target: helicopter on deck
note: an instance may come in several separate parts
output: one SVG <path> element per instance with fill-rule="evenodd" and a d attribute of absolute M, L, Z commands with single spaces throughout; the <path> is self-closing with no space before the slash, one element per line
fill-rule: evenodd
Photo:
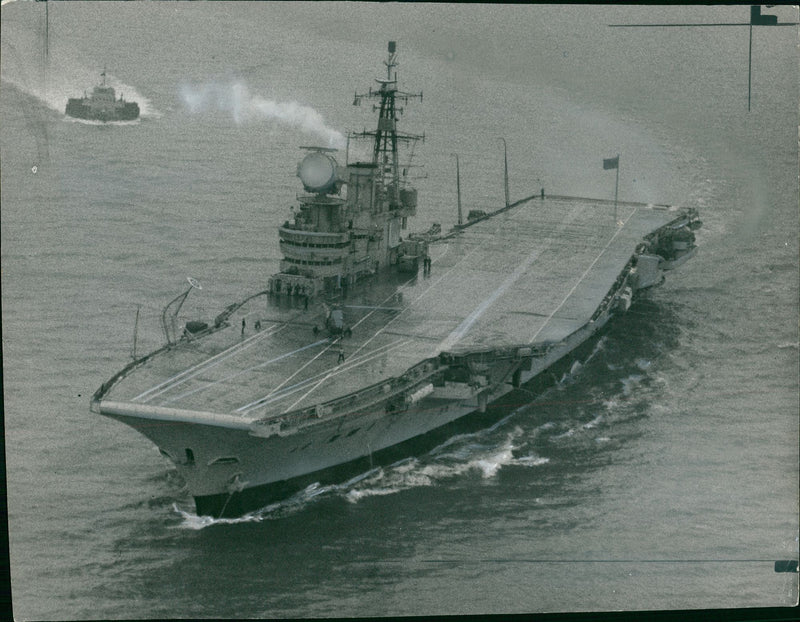
<path fill-rule="evenodd" d="M 341 337 L 350 337 L 352 334 L 352 330 L 348 323 L 345 321 L 344 312 L 342 308 L 338 306 L 331 307 L 324 303 L 323 306 L 325 312 L 325 316 L 323 326 L 330 336 Z M 313 330 L 315 335 L 321 331 L 319 325 L 315 325 Z"/>

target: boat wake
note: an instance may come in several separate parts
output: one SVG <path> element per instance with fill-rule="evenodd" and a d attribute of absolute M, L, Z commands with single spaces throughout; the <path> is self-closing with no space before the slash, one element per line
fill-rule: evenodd
<path fill-rule="evenodd" d="M 341 484 L 328 485 L 312 484 L 289 498 L 236 518 L 215 518 L 197 515 L 173 505 L 173 510 L 184 519 L 179 527 L 196 530 L 211 526 L 258 522 L 287 517 L 307 508 L 311 503 L 338 498 L 354 504 L 371 497 L 396 494 L 413 488 L 433 486 L 450 479 L 473 473 L 483 479 L 493 479 L 502 468 L 511 466 L 536 467 L 549 463 L 549 459 L 538 455 L 532 451 L 521 451 L 527 444 L 523 429 L 516 425 L 513 430 L 502 432 L 498 439 L 497 428 L 509 420 L 510 416 L 490 428 L 453 437 L 421 457 L 410 457 L 384 467 L 377 467 L 360 474 Z"/>
<path fill-rule="evenodd" d="M 419 457 L 409 457 L 387 466 L 373 468 L 341 484 L 325 485 L 314 483 L 291 497 L 240 517 L 217 519 L 172 507 L 183 518 L 180 527 L 195 530 L 217 525 L 258 522 L 283 518 L 293 515 L 320 501 L 336 499 L 355 504 L 370 498 L 392 495 L 415 488 L 436 486 L 460 478 L 478 477 L 483 480 L 495 479 L 503 469 L 540 467 L 582 448 L 592 451 L 590 447 L 611 446 L 620 439 L 613 432 L 616 426 L 639 416 L 643 401 L 649 402 L 652 362 L 646 358 L 632 358 L 611 369 L 603 358 L 608 341 L 604 336 L 582 363 L 576 363 L 554 388 L 539 396 L 535 401 L 519 406 L 489 427 L 473 432 L 455 435 Z M 611 372 L 597 387 L 593 382 L 588 390 L 577 378 L 584 374 L 592 376 L 601 368 Z"/>
<path fill-rule="evenodd" d="M 445 480 L 474 473 L 485 479 L 494 478 L 503 467 L 514 466 L 534 467 L 549 463 L 549 458 L 539 456 L 534 452 L 518 455 L 525 444 L 516 441 L 523 436 L 522 428 L 516 427 L 499 443 L 483 437 L 488 436 L 489 430 L 470 435 L 463 435 L 450 440 L 432 451 L 422 459 L 412 458 L 396 463 L 385 469 L 378 469 L 374 475 L 361 481 L 345 492 L 344 499 L 355 504 L 366 497 L 394 494 L 411 488 L 434 485 Z"/>
<path fill-rule="evenodd" d="M 133 120 L 117 121 L 105 121 L 82 119 L 66 116 L 65 117 L 65 122 L 78 123 L 86 125 L 104 126 L 115 125 L 121 126 L 138 125 L 141 123 L 141 117 Z"/>
<path fill-rule="evenodd" d="M 2 66 L 0 73 L 2 80 L 12 85 L 20 91 L 40 101 L 45 107 L 64 115 L 68 99 L 80 97 L 99 83 L 102 66 L 90 68 L 76 60 L 78 51 L 71 52 L 63 42 L 59 44 L 58 54 L 51 53 L 46 63 L 42 58 L 42 41 L 36 32 L 19 28 L 6 31 L 2 42 Z M 111 73 L 106 73 L 106 83 L 115 89 L 117 96 L 123 96 L 126 101 L 138 103 L 141 117 L 160 117 L 161 113 L 154 107 L 152 103 L 132 86 L 124 83 Z"/>

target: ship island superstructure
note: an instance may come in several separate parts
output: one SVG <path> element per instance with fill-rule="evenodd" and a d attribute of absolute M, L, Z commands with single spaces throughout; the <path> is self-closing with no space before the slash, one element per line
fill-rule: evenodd
<path fill-rule="evenodd" d="M 140 113 L 138 103 L 125 101 L 121 94 L 118 99 L 114 88 L 106 84 L 106 69 L 101 74 L 102 82 L 94 87 L 91 94 L 78 98 L 68 98 L 65 114 L 78 119 L 102 121 L 104 122 L 115 121 L 136 120 Z"/>
<path fill-rule="evenodd" d="M 198 514 L 237 516 L 343 468 L 436 431 L 474 412 L 484 412 L 522 386 L 535 391 L 548 387 L 613 316 L 625 313 L 637 292 L 661 284 L 665 273 L 689 260 L 696 252 L 694 231 L 702 225 L 695 209 L 538 194 L 480 214 L 442 236 L 437 226 L 426 234 L 400 236 L 417 207 L 417 194 L 402 172 L 398 144 L 415 142 L 423 137 L 397 132 L 398 104 L 419 96 L 397 90 L 396 45 L 390 41 L 386 78 L 377 80 L 379 87 L 355 98 L 377 99 L 378 128 L 349 137 L 371 141 L 371 159 L 340 166 L 333 150 L 308 146 L 296 173 L 304 186 L 296 215 L 277 229 L 283 258 L 278 273 L 265 277 L 262 287 L 212 318 L 193 319 L 178 330 L 178 312 L 197 282 L 163 309 L 164 347 L 133 361 L 100 387 L 92 398 L 92 410 L 130 425 L 150 439 L 177 468 L 194 497 Z"/>
<path fill-rule="evenodd" d="M 390 46 L 386 79 L 378 79 L 379 89 L 355 96 L 355 104 L 364 98 L 377 99 L 378 122 L 376 130 L 350 134 L 349 139 L 367 139 L 373 144 L 371 161 L 348 163 L 343 171 L 332 154 L 337 150 L 318 147 L 303 147 L 309 152 L 298 166 L 298 175 L 307 194 L 299 197 L 300 208 L 293 222 L 286 221 L 280 229 L 281 271 L 269 281 L 270 292 L 315 297 L 324 292 L 330 294 L 348 288 L 363 278 L 380 272 L 382 267 L 399 264 L 411 268 L 425 258 L 425 242 L 401 241 L 401 230 L 406 229 L 408 217 L 416 214 L 417 192 L 400 173 L 398 143 L 411 143 L 423 137 L 397 131 L 397 115 L 401 113 L 399 103 L 423 96 L 397 90 L 396 47 L 393 42 Z M 347 188 L 346 198 L 340 197 L 342 186 Z"/>

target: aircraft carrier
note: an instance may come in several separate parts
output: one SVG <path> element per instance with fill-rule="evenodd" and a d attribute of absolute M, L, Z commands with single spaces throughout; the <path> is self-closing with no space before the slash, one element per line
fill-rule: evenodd
<path fill-rule="evenodd" d="M 661 284 L 665 274 L 696 254 L 694 230 L 701 226 L 696 209 L 538 194 L 485 213 L 479 211 L 444 235 L 436 227 L 425 234 L 400 236 L 410 217 L 416 214 L 417 196 L 400 163 L 399 148 L 421 138 L 396 129 L 401 104 L 423 96 L 397 90 L 395 43 L 390 41 L 385 78 L 355 100 L 376 99 L 377 129 L 349 135 L 352 140 L 366 140 L 372 149 L 369 161 L 339 163 L 332 149 L 307 147 L 297 173 L 304 189 L 294 219 L 277 227 L 283 259 L 278 273 L 264 277 L 263 288 L 222 309 L 216 317 L 179 322 L 179 310 L 198 283 L 191 279 L 186 291 L 165 306 L 161 316 L 165 346 L 130 363 L 101 386 L 92 398 L 91 410 L 130 425 L 152 441 L 175 465 L 187 484 L 200 515 L 237 516 L 379 454 L 430 434 L 472 413 L 481 413 L 522 385 L 538 389 L 551 383 L 554 370 L 569 366 L 579 350 L 614 316 L 625 313 L 638 291 Z"/>

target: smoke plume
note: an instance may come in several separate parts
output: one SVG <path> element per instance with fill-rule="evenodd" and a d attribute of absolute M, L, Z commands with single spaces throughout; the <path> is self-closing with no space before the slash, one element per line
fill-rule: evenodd
<path fill-rule="evenodd" d="M 327 126 L 321 115 L 312 108 L 293 101 L 287 102 L 279 102 L 251 94 L 245 85 L 239 82 L 223 85 L 213 83 L 201 85 L 184 85 L 181 89 L 181 96 L 185 106 L 192 113 L 202 113 L 212 111 L 228 112 L 237 124 L 260 119 L 274 121 L 303 131 L 316 136 L 324 141 L 329 147 L 342 148 L 345 143 L 344 136 L 339 132 Z"/>

